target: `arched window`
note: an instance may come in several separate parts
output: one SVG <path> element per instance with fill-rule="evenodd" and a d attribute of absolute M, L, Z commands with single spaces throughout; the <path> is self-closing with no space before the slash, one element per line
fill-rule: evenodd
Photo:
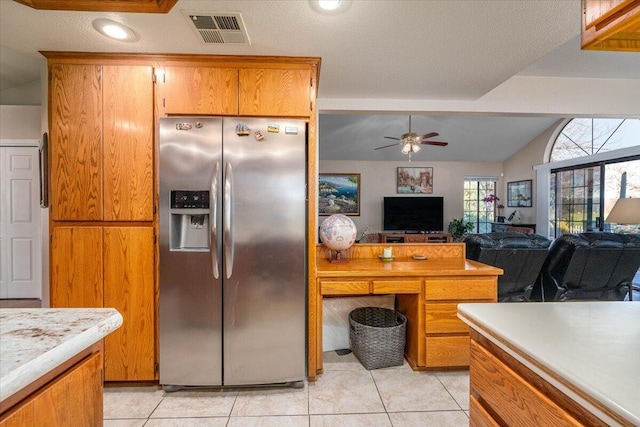
<path fill-rule="evenodd" d="M 549 162 L 554 162 L 587 156 L 628 147 L 640 145 L 640 119 L 614 119 L 592 118 L 574 118 L 566 124 L 557 137 L 550 154 Z"/>
<path fill-rule="evenodd" d="M 608 215 L 618 198 L 640 197 L 640 156 L 610 156 L 605 160 L 597 160 L 599 154 L 627 148 L 640 146 L 640 119 L 626 119 L 576 118 L 567 123 L 557 137 L 550 152 L 549 163 L 561 162 L 562 167 L 551 165 L 549 201 L 549 213 L 550 235 L 556 237 L 567 232 L 607 231 L 627 231 L 638 232 L 639 228 L 638 224 L 610 224 L 607 220 Z M 574 162 L 566 162 L 572 159 L 579 159 Z"/>

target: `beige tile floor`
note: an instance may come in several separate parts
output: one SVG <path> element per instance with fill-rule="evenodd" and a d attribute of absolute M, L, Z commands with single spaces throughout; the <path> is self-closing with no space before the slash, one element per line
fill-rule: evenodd
<path fill-rule="evenodd" d="M 104 398 L 104 427 L 198 427 L 202 426 L 221 427 L 359 427 L 468 426 L 469 371 L 435 372 L 413 372 L 405 362 L 404 366 L 367 371 L 352 354 L 339 356 L 334 352 L 324 353 L 324 374 L 314 383 L 305 384 L 303 389 L 278 388 L 184 391 L 166 393 L 158 387 L 106 388 Z"/>

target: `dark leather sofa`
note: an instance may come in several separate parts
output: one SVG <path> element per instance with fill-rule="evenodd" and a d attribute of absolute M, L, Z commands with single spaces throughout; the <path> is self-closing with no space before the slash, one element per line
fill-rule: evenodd
<path fill-rule="evenodd" d="M 623 234 L 599 232 L 591 233 L 566 234 L 559 237 L 551 244 L 539 278 L 533 290 L 533 299 L 545 301 L 593 300 L 624 300 L 627 295 L 634 276 L 640 267 L 640 234 Z"/>
<path fill-rule="evenodd" d="M 505 302 L 529 301 L 533 286 L 537 279 L 547 255 L 550 244 L 550 240 L 540 235 L 515 232 L 495 232 L 491 233 L 467 235 L 464 240 L 466 247 L 466 258 L 504 269 L 504 274 L 498 278 L 498 301 Z"/>

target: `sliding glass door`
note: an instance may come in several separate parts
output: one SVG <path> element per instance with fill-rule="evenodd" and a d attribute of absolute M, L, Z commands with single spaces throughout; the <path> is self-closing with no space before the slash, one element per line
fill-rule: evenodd
<path fill-rule="evenodd" d="M 551 236 L 556 237 L 566 233 L 576 233 L 596 231 L 617 231 L 621 228 L 633 228 L 638 226 L 610 224 L 602 220 L 607 216 L 618 198 L 623 197 L 640 197 L 640 159 L 622 159 L 556 170 L 552 170 L 550 185 L 550 208 L 549 215 L 551 227 Z"/>

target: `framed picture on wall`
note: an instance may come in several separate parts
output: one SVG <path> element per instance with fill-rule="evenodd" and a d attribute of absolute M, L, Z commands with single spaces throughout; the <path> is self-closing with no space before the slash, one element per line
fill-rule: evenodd
<path fill-rule="evenodd" d="M 319 215 L 329 215 L 337 213 L 353 216 L 360 216 L 360 174 L 354 173 L 320 173 L 319 176 L 318 200 Z"/>
<path fill-rule="evenodd" d="M 433 167 L 397 167 L 397 193 L 406 194 L 412 193 L 427 194 L 433 194 Z"/>
<path fill-rule="evenodd" d="M 532 207 L 532 180 L 522 180 L 524 181 L 507 182 L 507 207 Z"/>

